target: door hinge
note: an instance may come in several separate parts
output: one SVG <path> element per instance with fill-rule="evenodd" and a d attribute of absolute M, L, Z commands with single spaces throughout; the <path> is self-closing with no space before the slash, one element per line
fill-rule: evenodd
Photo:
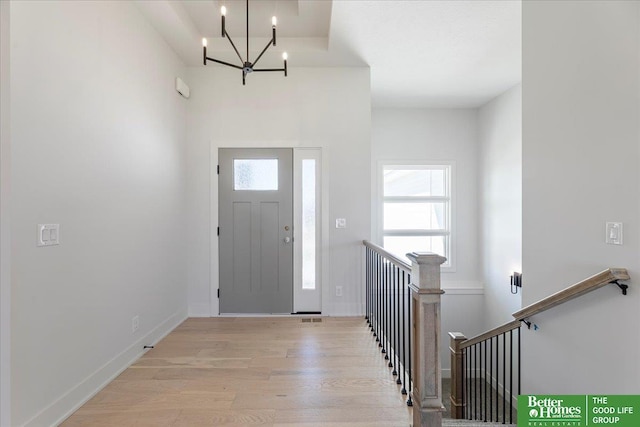
<path fill-rule="evenodd" d="M 217 290 L 217 296 L 219 300 L 220 297 L 220 289 Z"/>
<path fill-rule="evenodd" d="M 220 227 L 217 227 L 217 234 L 219 237 L 220 233 Z"/>
<path fill-rule="evenodd" d="M 219 176 L 220 172 L 220 167 L 221 166 L 217 165 L 217 173 Z"/>

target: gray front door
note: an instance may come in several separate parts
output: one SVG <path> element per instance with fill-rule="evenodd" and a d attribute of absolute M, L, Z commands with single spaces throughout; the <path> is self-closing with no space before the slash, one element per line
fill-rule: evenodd
<path fill-rule="evenodd" d="M 291 313 L 293 301 L 293 206 L 292 149 L 226 149 L 219 149 L 219 217 L 220 313 Z"/>

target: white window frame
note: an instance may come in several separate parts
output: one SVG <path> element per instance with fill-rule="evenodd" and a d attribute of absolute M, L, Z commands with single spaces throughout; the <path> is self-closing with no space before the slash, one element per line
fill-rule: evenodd
<path fill-rule="evenodd" d="M 441 272 L 455 272 L 456 245 L 455 222 L 456 215 L 455 190 L 455 161 L 407 160 L 384 160 L 378 162 L 378 244 L 383 245 L 385 235 L 422 236 L 445 236 L 445 249 L 447 261 L 441 267 Z M 396 201 L 418 202 L 441 201 L 448 202 L 446 216 L 447 229 L 443 231 L 411 230 L 391 231 L 384 232 L 384 204 L 389 199 Z M 434 169 L 438 168 L 449 172 L 445 174 L 445 192 L 445 196 L 405 197 L 384 197 L 384 169 Z M 405 254 L 395 254 L 404 258 Z"/>

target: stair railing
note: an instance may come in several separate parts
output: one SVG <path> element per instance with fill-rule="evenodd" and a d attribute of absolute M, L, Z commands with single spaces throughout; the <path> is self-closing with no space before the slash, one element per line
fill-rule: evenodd
<path fill-rule="evenodd" d="M 368 241 L 364 241 L 365 251 L 366 302 L 365 307 L 367 321 L 373 335 L 398 385 L 402 394 L 408 395 L 407 406 L 413 406 L 413 425 L 442 426 L 442 388 L 440 358 L 440 316 L 441 298 L 440 267 L 447 259 L 432 253 L 407 253 L 411 265 L 400 259 L 383 248 Z"/>
<path fill-rule="evenodd" d="M 513 313 L 514 320 L 477 336 L 468 339 L 460 332 L 450 332 L 451 372 L 451 417 L 457 419 L 481 420 L 487 422 L 499 422 L 512 424 L 516 417 L 514 409 L 517 404 L 516 400 L 521 391 L 521 359 L 520 355 L 521 341 L 521 324 L 532 325 L 531 318 L 543 312 L 608 284 L 615 284 L 621 289 L 623 296 L 627 294 L 628 286 L 619 282 L 631 279 L 626 269 L 618 268 L 610 268 L 599 273 Z"/>
<path fill-rule="evenodd" d="M 409 289 L 409 285 L 411 278 L 411 266 L 382 248 L 365 240 L 366 272 L 366 318 L 373 336 L 386 360 L 393 376 L 397 376 L 396 383 L 401 386 L 401 393 L 408 396 L 407 405 L 414 406 L 411 396 L 412 384 L 411 337 L 409 327 L 411 316 L 411 303 Z"/>

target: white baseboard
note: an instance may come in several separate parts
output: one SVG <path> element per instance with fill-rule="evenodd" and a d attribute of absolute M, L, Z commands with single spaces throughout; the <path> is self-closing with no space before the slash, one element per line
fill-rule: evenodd
<path fill-rule="evenodd" d="M 93 373 L 73 387 L 63 395 L 33 417 L 22 426 L 26 427 L 47 426 L 56 426 L 60 424 L 138 359 L 144 352 L 143 345 L 153 345 L 166 336 L 187 318 L 186 310 L 180 310 L 170 316 L 155 328 L 98 369 Z"/>
<path fill-rule="evenodd" d="M 190 304 L 188 308 L 188 317 L 212 317 L 211 308 L 209 304 Z"/>

